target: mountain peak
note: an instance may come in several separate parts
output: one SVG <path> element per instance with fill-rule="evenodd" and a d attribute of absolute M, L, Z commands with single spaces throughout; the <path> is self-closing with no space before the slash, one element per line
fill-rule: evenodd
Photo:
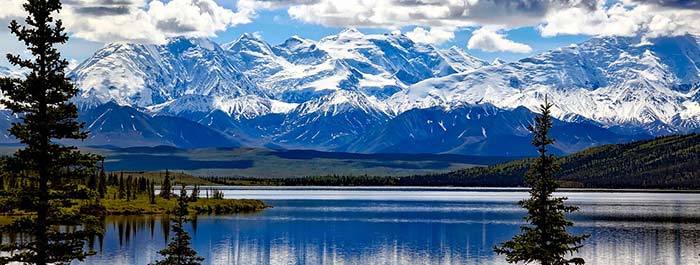
<path fill-rule="evenodd" d="M 356 36 L 360 37 L 365 35 L 362 33 L 357 29 L 353 27 L 349 27 L 344 29 L 337 35 L 350 36 Z"/>
<path fill-rule="evenodd" d="M 269 45 L 255 34 L 251 34 L 246 32 L 242 34 L 239 38 L 229 43 L 223 44 L 222 47 L 223 49 L 234 52 L 239 52 L 244 50 L 266 54 L 272 54 Z"/>
<path fill-rule="evenodd" d="M 220 47 L 214 42 L 207 38 L 191 37 L 177 36 L 179 37 L 173 37 L 168 39 L 167 45 L 169 49 L 175 53 L 180 53 L 190 48 L 195 47 L 200 47 L 207 50 L 215 50 Z"/>
<path fill-rule="evenodd" d="M 260 42 L 263 42 L 263 39 L 256 33 L 250 34 L 252 33 L 245 32 L 237 39 L 238 41 L 243 40 L 248 40 Z"/>
<path fill-rule="evenodd" d="M 356 34 L 365 35 L 356 28 L 350 27 L 346 28 L 345 28 L 338 34 Z"/>
<path fill-rule="evenodd" d="M 495 60 L 494 58 L 490 64 L 493 65 L 501 65 L 507 63 L 507 62 L 499 58 L 495 58 Z"/>

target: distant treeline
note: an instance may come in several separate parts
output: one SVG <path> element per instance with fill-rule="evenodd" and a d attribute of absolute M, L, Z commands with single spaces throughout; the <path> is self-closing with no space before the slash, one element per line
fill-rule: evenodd
<path fill-rule="evenodd" d="M 557 159 L 561 169 L 556 177 L 567 187 L 606 188 L 652 188 L 675 189 L 700 189 L 700 135 L 695 133 L 687 135 L 675 135 L 624 144 L 606 145 L 589 149 Z M 447 186 L 516 187 L 524 186 L 524 175 L 533 160 L 528 158 L 490 166 L 470 168 L 447 173 L 398 177 L 366 176 L 342 176 L 334 175 L 291 178 L 204 177 L 204 179 L 215 183 L 227 185 L 313 186 Z"/>

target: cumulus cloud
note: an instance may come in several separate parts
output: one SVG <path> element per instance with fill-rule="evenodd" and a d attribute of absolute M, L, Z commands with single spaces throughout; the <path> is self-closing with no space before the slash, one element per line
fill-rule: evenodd
<path fill-rule="evenodd" d="M 164 43 L 168 37 L 178 36 L 199 37 L 213 37 L 217 32 L 225 30 L 229 27 L 250 22 L 250 11 L 236 12 L 221 6 L 213 0 L 155 0 L 148 2 L 144 0 L 66 0 L 62 11 L 59 15 L 68 30 L 76 37 L 92 41 L 103 42 L 125 41 L 151 43 Z M 8 11 L 0 11 L 0 18 L 5 16 L 15 18 L 24 16 L 21 6 L 22 0 L 10 0 Z"/>
<path fill-rule="evenodd" d="M 332 26 L 379 27 L 425 26 L 430 27 L 463 26 L 486 25 L 506 27 L 519 27 L 537 23 L 550 12 L 570 7 L 587 8 L 595 8 L 595 0 L 436 0 L 313 0 L 305 1 L 299 0 L 241 0 L 238 5 L 253 8 L 288 8 L 288 12 L 291 17 L 304 22 Z"/>
<path fill-rule="evenodd" d="M 22 0 L 3 0 L 6 1 L 2 8 L 0 8 L 0 19 L 14 18 L 23 16 L 25 13 L 22 7 L 22 4 L 26 1 Z"/>
<path fill-rule="evenodd" d="M 478 49 L 489 52 L 503 52 L 524 53 L 528 53 L 532 51 L 531 47 L 525 44 L 519 43 L 506 39 L 505 35 L 497 33 L 485 28 L 481 28 L 474 31 L 471 38 L 469 40 L 467 46 L 470 49 Z"/>
<path fill-rule="evenodd" d="M 624 0 L 607 6 L 601 1 L 593 12 L 588 12 L 575 8 L 570 8 L 548 15 L 543 23 L 539 27 L 543 36 L 553 36 L 567 34 L 580 34 L 604 36 L 628 36 L 641 35 L 645 37 L 672 36 L 688 34 L 700 34 L 700 25 L 696 21 L 700 14 L 700 1 L 674 0 Z"/>
<path fill-rule="evenodd" d="M 265 9 L 286 8 L 290 17 L 301 22 L 336 27 L 370 27 L 394 30 L 409 26 L 418 26 L 405 34 L 415 41 L 435 44 L 439 44 L 454 38 L 455 31 L 460 28 L 487 26 L 496 29 L 508 29 L 540 24 L 547 15 L 553 12 L 570 8 L 589 9 L 596 8 L 596 0 L 436 0 L 273 0 L 239 0 L 239 9 L 248 9 L 252 10 Z M 510 50 L 517 49 L 522 51 L 524 47 L 512 44 Z M 501 36 L 498 40 L 502 43 L 506 40 Z"/>
<path fill-rule="evenodd" d="M 700 1 L 680 0 L 483 0 L 288 0 L 239 0 L 239 5 L 247 7 L 253 10 L 262 9 L 286 8 L 290 17 L 302 22 L 335 27 L 372 27 L 393 30 L 409 26 L 418 26 L 409 33 L 415 41 L 439 43 L 440 37 L 447 38 L 446 29 L 455 30 L 462 28 L 479 28 L 484 27 L 497 31 L 506 30 L 529 26 L 537 27 L 544 37 L 579 34 L 611 36 L 623 36 L 642 35 L 648 37 L 688 34 L 700 34 L 700 23 L 695 22 L 700 15 Z M 484 34 L 474 40 L 506 40 L 502 35 Z M 442 29 L 441 35 L 432 32 L 434 28 Z"/>
<path fill-rule="evenodd" d="M 538 28 L 542 36 L 552 36 L 573 34 L 630 36 L 639 35 L 650 37 L 667 35 L 700 34 L 700 23 L 695 22 L 700 15 L 700 1 L 680 0 L 237 0 L 235 12 L 216 3 L 231 0 L 64 0 L 65 8 L 61 15 L 68 28 L 75 36 L 89 40 L 104 42 L 122 40 L 148 42 L 163 42 L 167 37 L 179 35 L 201 37 L 208 37 L 235 25 L 251 22 L 260 10 L 285 9 L 290 17 L 300 22 L 335 27 L 366 27 L 396 30 L 409 27 L 414 29 L 406 34 L 416 41 L 437 44 L 453 39 L 455 30 L 469 28 L 489 28 L 494 34 L 482 33 L 477 41 L 496 40 L 507 41 L 503 35 L 495 33 L 522 27 L 533 26 Z M 0 20 L 21 15 L 21 3 L 25 0 L 4 0 L 4 5 L 0 12 Z"/>
<path fill-rule="evenodd" d="M 678 8 L 687 9 L 700 9 L 700 1 L 694 0 L 631 0 L 631 2 L 641 3 L 646 4 L 653 4 L 659 6 Z"/>
<path fill-rule="evenodd" d="M 455 35 L 453 30 L 447 30 L 440 28 L 432 28 L 428 30 L 421 27 L 417 27 L 410 31 L 404 34 L 415 42 L 433 44 L 438 45 L 450 40 L 454 39 Z"/>

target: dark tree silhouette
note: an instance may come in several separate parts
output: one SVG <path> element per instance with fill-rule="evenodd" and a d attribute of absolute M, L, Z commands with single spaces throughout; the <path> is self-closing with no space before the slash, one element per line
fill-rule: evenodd
<path fill-rule="evenodd" d="M 188 198 L 186 190 L 184 186 L 182 186 L 177 207 L 172 214 L 175 216 L 171 219 L 173 223 L 172 228 L 174 235 L 166 248 L 158 252 L 161 255 L 165 257 L 165 259 L 156 262 L 155 265 L 199 265 L 204 259 L 198 256 L 196 251 L 190 248 L 190 243 L 191 237 L 184 229 L 184 224 L 189 221 L 190 221 L 188 209 Z"/>
<path fill-rule="evenodd" d="M 92 190 L 97 190 L 97 184 L 98 186 L 97 179 L 97 173 L 93 173 L 95 174 L 90 174 L 90 175 L 87 182 L 87 187 Z"/>
<path fill-rule="evenodd" d="M 161 197 L 167 200 L 168 199 L 170 199 L 172 190 L 172 187 L 170 175 L 168 170 L 166 168 L 165 177 L 163 183 L 162 187 L 161 185 L 160 197 Z"/>
<path fill-rule="evenodd" d="M 569 258 L 582 247 L 582 243 L 589 235 L 571 236 L 566 229 L 574 224 L 565 218 L 565 214 L 577 211 L 578 207 L 565 205 L 565 197 L 553 198 L 552 194 L 559 187 L 554 177 L 558 169 L 554 155 L 548 154 L 548 146 L 554 143 L 554 139 L 548 136 L 549 132 L 553 125 L 550 113 L 553 105 L 546 100 L 540 107 L 542 115 L 535 118 L 535 125 L 528 128 L 534 135 L 533 143 L 539 154 L 526 175 L 526 182 L 530 189 L 530 198 L 519 202 L 522 207 L 527 209 L 528 213 L 525 219 L 530 225 L 521 226 L 522 233 L 516 236 L 511 240 L 493 248 L 496 253 L 506 255 L 506 260 L 510 263 L 524 262 L 529 263 L 536 261 L 543 265 L 584 264 L 585 262 L 581 257 Z"/>
<path fill-rule="evenodd" d="M 77 107 L 69 101 L 78 91 L 64 74 L 68 64 L 53 45 L 65 43 L 68 39 L 61 21 L 54 19 L 54 15 L 61 10 L 60 0 L 27 0 L 23 7 L 28 14 L 24 26 L 13 20 L 9 26 L 10 30 L 27 48 L 32 58 L 27 60 L 18 55 L 9 54 L 7 58 L 12 65 L 29 70 L 24 78 L 0 78 L 0 88 L 5 96 L 0 102 L 20 118 L 21 122 L 13 123 L 9 131 L 25 146 L 5 161 L 5 170 L 21 182 L 0 199 L 0 212 L 22 211 L 33 214 L 15 219 L 11 224 L 2 226 L 1 231 L 30 235 L 30 240 L 2 244 L 1 251 L 10 255 L 0 257 L 0 263 L 16 262 L 32 264 L 69 263 L 73 260 L 82 260 L 92 252 L 84 252 L 84 242 L 89 238 L 100 232 L 97 219 L 69 209 L 80 199 L 92 200 L 96 193 L 79 184 L 95 173 L 98 156 L 80 153 L 75 147 L 56 144 L 55 139 L 84 139 L 89 135 L 83 130 L 84 124 L 77 121 Z"/>
<path fill-rule="evenodd" d="M 118 198 L 120 199 L 124 199 L 126 195 L 125 186 L 125 179 L 124 181 L 123 173 L 121 173 L 121 174 L 118 181 Z"/>
<path fill-rule="evenodd" d="M 98 189 L 98 193 L 100 198 L 104 199 L 107 192 L 107 187 L 108 183 L 107 182 L 107 178 L 104 169 L 104 159 L 100 168 L 99 178 Z"/>
<path fill-rule="evenodd" d="M 151 181 L 150 183 L 149 194 L 150 204 L 156 204 L 155 186 L 154 181 Z"/>

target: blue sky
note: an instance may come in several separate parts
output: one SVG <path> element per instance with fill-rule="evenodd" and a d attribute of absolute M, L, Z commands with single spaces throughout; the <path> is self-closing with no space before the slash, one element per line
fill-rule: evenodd
<path fill-rule="evenodd" d="M 159 0 L 64 0 L 64 9 L 60 14 L 72 38 L 62 49 L 64 56 L 77 62 L 86 59 L 106 43 L 117 41 L 149 43 L 161 43 L 174 36 L 209 37 L 220 43 L 232 41 L 245 32 L 258 34 L 272 45 L 277 44 L 294 35 L 316 40 L 337 33 L 346 27 L 354 27 L 367 34 L 400 31 L 416 41 L 430 43 L 443 48 L 457 46 L 484 60 L 500 59 L 511 61 L 559 47 L 582 42 L 594 36 L 635 36 L 654 37 L 666 35 L 700 34 L 700 1 L 676 0 L 415 0 Z M 7 2 L 0 12 L 0 24 L 8 24 L 11 19 L 21 19 L 24 14 L 21 9 L 22 0 L 2 0 Z M 0 31 L 0 52 L 22 53 L 23 47 L 2 27 Z M 0 65 L 8 65 L 3 59 Z"/>

